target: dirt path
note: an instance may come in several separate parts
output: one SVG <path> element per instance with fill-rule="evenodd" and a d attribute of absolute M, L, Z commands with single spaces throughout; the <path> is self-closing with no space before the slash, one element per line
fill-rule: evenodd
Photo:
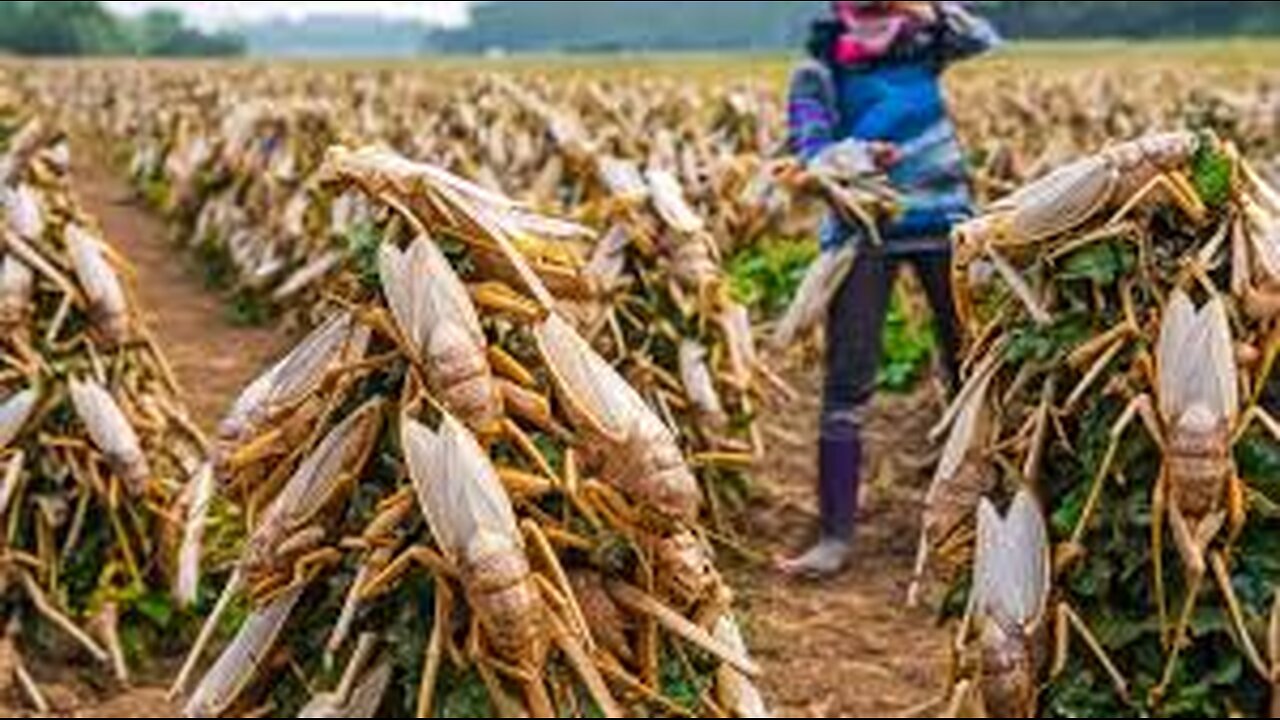
<path fill-rule="evenodd" d="M 288 337 L 277 327 L 241 327 L 229 322 L 223 298 L 205 288 L 193 260 L 178 250 L 170 240 L 170 232 L 162 220 L 144 208 L 92 138 L 79 138 L 74 156 L 73 177 L 78 198 L 101 225 L 105 236 L 131 264 L 134 274 L 132 285 L 146 320 L 169 359 L 186 394 L 187 404 L 200 426 L 210 431 L 238 392 L 286 349 Z"/>
<path fill-rule="evenodd" d="M 879 399 L 866 432 L 868 461 L 864 471 L 863 508 L 854 570 L 834 581 L 820 584 L 787 582 L 771 572 L 756 569 L 737 577 L 740 596 L 746 603 L 749 641 L 765 673 L 763 687 L 777 717 L 898 717 L 920 713 L 944 691 L 947 637 L 929 610 L 907 611 L 903 604 L 912 569 L 918 530 L 917 518 L 933 453 L 926 434 L 939 412 L 935 393 L 922 391 L 910 396 Z M 772 487 L 772 500 L 755 511 L 750 520 L 753 535 L 769 554 L 795 549 L 810 539 L 815 519 L 815 465 L 818 385 L 816 373 L 810 371 L 791 378 L 803 399 L 777 409 L 776 417 L 786 417 L 787 430 L 771 439 L 765 475 Z"/>
<path fill-rule="evenodd" d="M 195 420 L 207 431 L 211 431 L 235 394 L 285 350 L 289 338 L 279 329 L 239 327 L 230 322 L 222 299 L 204 287 L 195 266 L 170 243 L 168 230 L 162 220 L 139 205 L 127 185 L 105 157 L 102 148 L 90 138 L 76 138 L 73 175 L 76 194 L 86 210 L 98 220 L 105 236 L 128 260 L 133 268 L 132 286 L 145 319 L 172 364 Z M 58 717 L 102 717 L 155 718 L 176 717 L 179 709 L 166 702 L 163 688 L 145 684 L 105 700 L 81 682 L 74 671 L 36 668 L 42 688 Z M 22 716 L 24 703 L 9 707 L 11 698 L 0 696 L 0 715 Z"/>

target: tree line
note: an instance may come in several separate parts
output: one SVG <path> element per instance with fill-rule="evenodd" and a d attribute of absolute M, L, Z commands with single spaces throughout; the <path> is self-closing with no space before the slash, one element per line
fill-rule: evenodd
<path fill-rule="evenodd" d="M 152 10 L 137 18 L 125 18 L 111 13 L 102 3 L 89 1 L 45 2 L 0 0 L 0 54 L 39 56 L 109 55 L 162 57 L 225 56 L 243 54 L 245 47 L 241 37 L 230 33 L 206 33 L 186 25 L 180 13 L 167 10 Z"/>
<path fill-rule="evenodd" d="M 810 21 L 825 10 L 827 2 L 767 0 L 726 2 L 711 0 L 647 0 L 643 2 L 561 0 L 537 2 L 490 2 L 474 6 L 469 27 L 432 34 L 427 40 L 428 47 L 455 52 L 483 52 L 488 50 L 585 52 L 606 50 L 774 50 L 800 47 Z M 1061 38 L 1148 38 L 1280 34 L 1280 2 L 1226 2 L 1213 0 L 1121 1 L 1051 1 L 976 2 L 979 11 L 990 17 L 1007 37 L 1034 39 Z"/>

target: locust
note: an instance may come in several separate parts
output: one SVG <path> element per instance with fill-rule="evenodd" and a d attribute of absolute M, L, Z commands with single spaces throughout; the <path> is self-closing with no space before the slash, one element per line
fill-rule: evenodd
<path fill-rule="evenodd" d="M 1151 533 L 1156 597 L 1162 626 L 1166 628 L 1170 652 L 1161 684 L 1152 691 L 1159 697 L 1170 682 L 1209 562 L 1224 563 L 1224 551 L 1210 548 L 1225 527 L 1229 539 L 1239 534 L 1245 521 L 1245 490 L 1238 475 L 1232 453 L 1232 441 L 1243 432 L 1243 425 L 1255 420 L 1274 430 L 1278 425 L 1259 406 L 1243 412 L 1229 321 L 1224 300 L 1215 297 L 1198 310 L 1184 291 L 1175 290 L 1162 321 L 1156 352 L 1157 377 L 1155 400 L 1149 395 L 1136 396 L 1112 428 L 1112 440 L 1095 483 L 1101 483 L 1109 472 L 1121 437 L 1135 418 L 1157 440 L 1163 452 L 1163 464 L 1152 502 L 1153 518 Z M 1174 626 L 1168 629 L 1167 604 L 1161 565 L 1166 522 L 1186 570 L 1188 591 Z M 1215 573 L 1221 591 L 1232 606 L 1238 605 L 1234 589 Z M 1090 517 L 1086 514 L 1075 532 L 1077 542 Z"/>

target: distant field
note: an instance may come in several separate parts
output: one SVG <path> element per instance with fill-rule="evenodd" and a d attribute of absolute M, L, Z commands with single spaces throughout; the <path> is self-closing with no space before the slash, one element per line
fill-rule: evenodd
<path fill-rule="evenodd" d="M 597 55 L 539 54 L 501 57 L 443 56 L 408 59 L 334 59 L 260 58 L 226 61 L 179 61 L 184 64 L 263 66 L 291 66 L 334 70 L 419 68 L 450 73 L 495 72 L 534 72 L 553 75 L 629 75 L 695 77 L 711 80 L 763 80 L 782 83 L 799 54 L 654 53 Z M 1152 42 L 1113 40 L 1077 41 L 1043 41 L 1010 43 L 997 53 L 962 66 L 961 73 L 1018 68 L 1041 70 L 1078 69 L 1083 65 L 1141 67 L 1186 67 L 1191 64 L 1210 71 L 1250 70 L 1259 71 L 1280 67 L 1280 38 L 1272 39 L 1236 39 Z M 134 63 L 138 60 L 96 60 L 95 64 Z M 162 65 L 174 61 L 147 61 Z"/>
<path fill-rule="evenodd" d="M 1135 42 L 1116 40 L 1011 43 L 999 51 L 968 66 L 975 68 L 1004 67 L 1011 63 L 1036 67 L 1075 66 L 1082 64 L 1119 64 L 1184 65 L 1194 63 L 1223 69 L 1240 68 L 1260 69 L 1280 66 L 1280 38 L 1263 40 L 1241 39 L 1153 42 Z M 658 71 L 687 77 L 691 73 L 713 77 L 764 77 L 781 81 L 798 58 L 798 54 L 744 54 L 673 53 L 665 54 L 591 55 L 529 55 L 497 58 L 447 57 L 399 61 L 333 61 L 340 66 L 392 66 L 419 65 L 456 71 L 499 70 L 584 74 Z"/>

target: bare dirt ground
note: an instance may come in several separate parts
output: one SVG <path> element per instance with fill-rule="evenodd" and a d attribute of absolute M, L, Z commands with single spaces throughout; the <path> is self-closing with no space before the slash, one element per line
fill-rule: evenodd
<path fill-rule="evenodd" d="M 897 717 L 929 715 L 932 703 L 944 693 L 947 636 L 929 610 L 907 610 L 904 606 L 916 549 L 919 508 L 935 453 L 926 436 L 940 411 L 937 393 L 924 388 L 910 396 L 880 397 L 868 425 L 861 519 L 854 567 L 841 578 L 823 584 L 788 582 L 765 568 L 744 572 L 737 578 L 740 597 L 746 602 L 749 643 L 765 671 L 763 687 L 777 717 Z M 776 409 L 775 417 L 785 418 L 786 432 L 773 432 L 764 474 L 772 497 L 753 511 L 749 527 L 767 555 L 793 550 L 811 539 L 816 517 L 816 446 L 819 387 L 817 372 L 810 370 L 788 376 L 802 399 Z"/>
<path fill-rule="evenodd" d="M 924 390 L 911 395 L 878 400 L 869 430 L 862 519 L 855 567 L 842 578 L 823 584 L 786 582 L 766 566 L 735 567 L 733 577 L 747 610 L 747 630 L 752 649 L 765 671 L 762 688 L 778 717 L 888 717 L 929 714 L 929 703 L 941 695 L 947 638 L 928 611 L 908 611 L 902 607 L 914 557 L 918 512 L 934 450 L 924 437 L 939 411 L 936 392 Z M 110 163 L 84 141 L 74 174 L 80 199 L 101 224 L 105 234 L 132 264 L 134 290 L 189 397 L 189 405 L 202 427 L 210 430 L 238 390 L 284 350 L 289 338 L 277 329 L 238 327 L 230 322 L 221 297 L 203 287 L 197 268 L 172 245 L 164 222 L 139 204 Z M 812 369 L 792 372 L 788 378 L 800 392 L 800 399 L 775 408 L 769 456 L 763 469 L 768 498 L 750 511 L 753 549 L 768 557 L 800 547 L 810 536 L 813 527 L 818 378 Z M 74 682 L 55 679 L 45 687 L 58 717 L 172 717 L 177 713 L 158 686 L 143 686 L 105 700 Z M 16 714 L 0 703 L 0 714 Z"/>
<path fill-rule="evenodd" d="M 18 701 L 14 692 L 7 692 L 0 700 L 0 714 L 4 717 L 64 717 L 87 718 L 167 718 L 179 716 L 179 709 L 165 699 L 165 690 L 158 686 L 140 686 L 108 697 L 78 681 L 70 678 L 68 670 L 52 670 L 53 675 L 66 676 L 60 680 L 46 680 L 47 675 L 37 673 L 41 691 L 50 707 L 50 712 L 43 714 L 31 712 L 27 703 Z"/>

